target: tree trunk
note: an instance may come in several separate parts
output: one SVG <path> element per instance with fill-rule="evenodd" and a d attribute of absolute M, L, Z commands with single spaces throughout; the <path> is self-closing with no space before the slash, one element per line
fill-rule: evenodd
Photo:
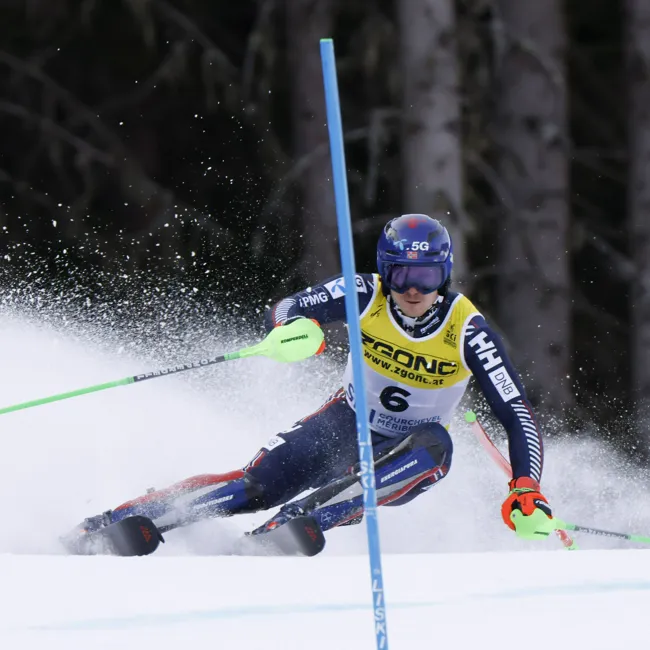
<path fill-rule="evenodd" d="M 457 55 L 455 7 L 453 0 L 400 0 L 398 4 L 400 32 L 401 65 L 403 84 L 403 122 L 402 147 L 404 206 L 402 212 L 424 213 L 441 220 L 449 229 L 454 244 L 454 281 L 461 290 L 466 290 L 468 279 L 465 239 L 467 232 L 463 209 L 462 192 L 463 185 L 460 129 L 459 65 Z"/>
<path fill-rule="evenodd" d="M 569 192 L 567 101 L 565 63 L 566 33 L 562 1 L 527 2 L 499 0 L 495 29 L 497 44 L 497 116 L 494 133 L 498 156 L 499 173 L 508 196 L 500 198 L 509 209 L 499 233 L 498 268 L 498 304 L 500 324 L 513 347 L 515 360 L 523 372 L 527 390 L 546 411 L 560 412 L 571 403 L 570 380 L 571 321 L 569 244 L 568 240 Z"/>
<path fill-rule="evenodd" d="M 631 312 L 632 334 L 631 348 L 632 368 L 632 392 L 636 407 L 636 421 L 639 432 L 647 433 L 650 422 L 650 172 L 650 4 L 645 0 L 627 0 L 627 54 L 629 94 L 629 222 L 630 246 L 635 270 L 631 288 Z"/>
<path fill-rule="evenodd" d="M 332 36 L 332 8 L 330 0 L 286 0 L 288 45 L 291 77 L 291 94 L 293 133 L 293 152 L 294 164 L 305 168 L 299 179 L 299 191 L 301 203 L 303 245 L 300 273 L 309 284 L 340 272 L 340 261 L 331 162 L 329 150 L 324 90 L 319 45 L 319 39 Z"/>

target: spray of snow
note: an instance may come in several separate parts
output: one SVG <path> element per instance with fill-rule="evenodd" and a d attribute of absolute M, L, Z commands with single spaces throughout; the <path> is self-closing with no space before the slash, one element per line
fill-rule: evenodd
<path fill-rule="evenodd" d="M 158 488 L 197 473 L 217 473 L 243 466 L 272 435 L 290 427 L 294 421 L 315 409 L 339 383 L 341 367 L 320 358 L 289 366 L 254 357 L 126 387 L 121 387 L 0 416 L 0 493 L 3 498 L 3 525 L 0 529 L 0 553 L 60 553 L 57 537 L 81 520 L 143 493 L 149 486 Z M 250 335 L 242 325 L 238 334 L 232 323 L 184 312 L 181 304 L 155 320 L 137 321 L 136 308 L 129 328 L 112 326 L 109 319 L 85 319 L 81 313 L 47 305 L 7 307 L 0 318 L 0 406 L 96 384 L 235 349 L 248 342 Z M 506 490 L 506 480 L 460 421 L 451 430 L 456 446 L 451 474 L 432 490 L 405 506 L 380 511 L 383 552 L 433 552 L 561 548 L 555 539 L 524 545 L 502 525 L 499 509 Z M 559 516 L 579 524 L 650 534 L 650 504 L 636 470 L 600 443 L 567 438 L 548 442 L 543 488 Z M 242 530 L 267 518 L 266 512 L 225 521 L 213 521 L 170 534 L 162 554 L 206 554 L 219 547 L 218 538 L 228 530 Z M 366 552 L 364 525 L 330 532 L 327 553 L 342 554 Z M 603 538 L 580 538 L 583 548 L 608 548 L 617 544 Z"/>

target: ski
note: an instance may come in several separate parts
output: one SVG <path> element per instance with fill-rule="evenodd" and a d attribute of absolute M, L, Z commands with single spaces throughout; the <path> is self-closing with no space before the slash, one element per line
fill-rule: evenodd
<path fill-rule="evenodd" d="M 309 557 L 315 556 L 325 548 L 325 537 L 317 521 L 312 516 L 299 516 L 284 523 L 276 528 L 269 531 L 246 535 L 240 539 L 233 552 L 234 555 L 304 556 Z"/>
<path fill-rule="evenodd" d="M 154 552 L 164 540 L 162 535 L 153 522 L 147 517 L 135 515 L 110 524 L 92 532 L 86 532 L 82 529 L 76 529 L 69 535 L 61 540 L 68 553 L 75 555 L 111 555 L 127 557 L 148 555 Z"/>
<path fill-rule="evenodd" d="M 77 555 L 111 555 L 124 557 L 149 555 L 155 551 L 164 539 L 162 534 L 179 526 L 164 526 L 158 529 L 151 519 L 137 514 L 107 525 L 93 532 L 86 532 L 80 528 L 75 529 L 71 534 L 61 540 L 69 554 Z M 245 534 L 234 542 L 233 547 L 221 555 L 262 556 L 313 556 L 321 552 L 325 545 L 325 538 L 319 525 L 313 517 L 301 516 L 290 520 L 274 529 L 266 532 Z"/>

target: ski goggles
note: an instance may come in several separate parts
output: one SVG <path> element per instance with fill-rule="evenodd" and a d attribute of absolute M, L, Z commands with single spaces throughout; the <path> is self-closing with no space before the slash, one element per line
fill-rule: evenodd
<path fill-rule="evenodd" d="M 407 292 L 411 287 L 417 289 L 420 293 L 427 294 L 434 292 L 442 286 L 446 280 L 444 267 L 440 265 L 425 266 L 421 265 L 406 266 L 400 265 L 390 265 L 387 270 L 386 275 L 386 283 L 388 288 L 401 294 Z"/>

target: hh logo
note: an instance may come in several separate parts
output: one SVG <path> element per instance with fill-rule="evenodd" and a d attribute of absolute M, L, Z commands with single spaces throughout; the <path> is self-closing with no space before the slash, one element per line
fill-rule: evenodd
<path fill-rule="evenodd" d="M 498 352 L 496 346 L 485 331 L 479 331 L 469 342 L 469 346 L 473 348 L 487 375 L 504 402 L 508 402 L 515 398 L 520 396 L 520 391 L 505 367 L 503 361 Z"/>
<path fill-rule="evenodd" d="M 140 530 L 146 542 L 148 543 L 152 540 L 152 535 L 149 529 L 145 526 L 140 526 Z"/>

